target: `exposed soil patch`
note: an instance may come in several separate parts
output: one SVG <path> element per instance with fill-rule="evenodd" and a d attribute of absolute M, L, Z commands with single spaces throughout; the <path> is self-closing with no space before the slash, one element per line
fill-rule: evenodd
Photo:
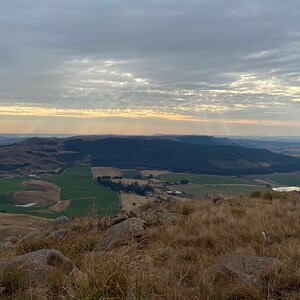
<path fill-rule="evenodd" d="M 41 189 L 39 190 L 35 190 L 23 191 L 15 192 L 12 196 L 12 200 L 14 204 L 22 205 L 30 203 L 36 203 L 36 206 L 43 206 L 51 204 L 59 203 L 60 192 L 60 188 L 52 183 L 36 180 L 32 180 L 23 183 L 24 186 L 34 189 Z"/>
<path fill-rule="evenodd" d="M 39 212 L 46 213 L 55 213 L 67 210 L 68 206 L 69 206 L 70 202 L 69 200 L 64 200 L 66 201 L 59 201 L 58 203 L 51 207 L 47 209 L 39 210 Z"/>

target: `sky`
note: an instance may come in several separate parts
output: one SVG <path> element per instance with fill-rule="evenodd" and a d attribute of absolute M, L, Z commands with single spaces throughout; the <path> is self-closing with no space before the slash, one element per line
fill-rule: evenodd
<path fill-rule="evenodd" d="M 300 136 L 300 0 L 127 0 L 0 0 L 0 133 L 97 134 L 178 134 Z"/>

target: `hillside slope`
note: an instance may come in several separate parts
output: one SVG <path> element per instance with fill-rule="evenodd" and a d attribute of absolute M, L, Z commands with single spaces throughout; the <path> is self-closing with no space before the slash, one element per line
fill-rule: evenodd
<path fill-rule="evenodd" d="M 175 171 L 227 175 L 251 174 L 300 171 L 300 159 L 284 155 L 274 153 L 270 151 L 261 149 L 253 149 L 230 145 L 224 145 L 224 139 L 217 144 L 218 139 L 207 137 L 202 145 L 199 138 L 190 142 L 191 137 L 187 137 L 185 142 L 184 136 L 180 140 L 158 137 L 76 137 L 63 139 L 55 138 L 36 138 L 28 139 L 20 143 L 0 147 L 0 171 L 21 172 L 39 172 L 55 170 L 56 171 L 67 166 L 79 165 L 104 166 L 134 168 L 144 168 L 167 169 Z"/>
<path fill-rule="evenodd" d="M 71 154 L 65 154 L 60 158 L 63 162 L 67 161 L 71 163 L 89 157 L 91 165 L 98 166 L 130 167 L 134 168 L 139 167 L 166 169 L 177 171 L 186 171 L 198 173 L 217 174 L 238 174 L 261 173 L 284 172 L 300 170 L 300 161 L 299 159 L 277 154 L 267 150 L 246 148 L 233 146 L 221 145 L 193 144 L 168 140 L 156 139 L 149 140 L 139 139 L 108 138 L 94 141 L 86 141 L 78 139 L 66 141 L 64 148 L 65 150 L 75 152 Z"/>

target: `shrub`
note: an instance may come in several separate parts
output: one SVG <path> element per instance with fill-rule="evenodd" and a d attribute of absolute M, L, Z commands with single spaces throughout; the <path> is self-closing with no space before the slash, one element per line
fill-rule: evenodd
<path fill-rule="evenodd" d="M 250 198 L 262 198 L 262 192 L 260 191 L 253 191 L 250 196 L 252 197 Z"/>

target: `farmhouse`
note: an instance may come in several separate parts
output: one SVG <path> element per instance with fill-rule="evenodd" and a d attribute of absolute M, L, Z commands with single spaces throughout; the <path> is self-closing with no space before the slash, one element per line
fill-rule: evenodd
<path fill-rule="evenodd" d="M 172 191 L 170 190 L 166 192 L 170 195 L 179 195 L 183 193 L 180 191 Z"/>

